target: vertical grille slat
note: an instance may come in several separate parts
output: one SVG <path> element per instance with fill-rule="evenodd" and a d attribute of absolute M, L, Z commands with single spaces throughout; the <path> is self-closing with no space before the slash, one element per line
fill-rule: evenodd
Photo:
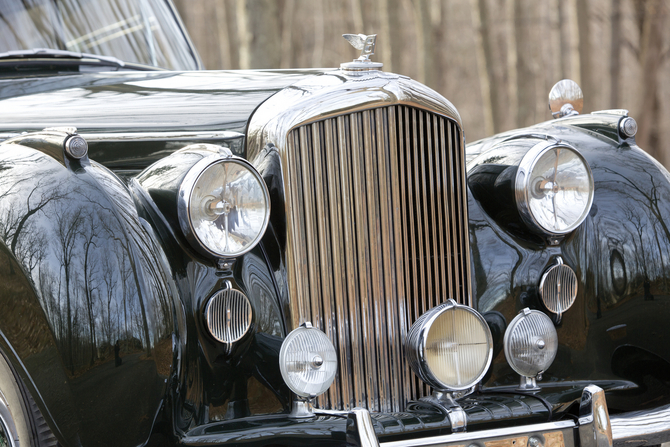
<path fill-rule="evenodd" d="M 402 344 L 411 324 L 426 310 L 450 298 L 467 304 L 469 297 L 469 265 L 465 181 L 460 130 L 455 123 L 439 115 L 406 105 L 396 105 L 347 114 L 301 126 L 289 133 L 286 147 L 287 253 L 289 291 L 294 326 L 309 320 L 329 336 L 338 351 L 339 371 L 335 383 L 316 403 L 323 408 L 347 409 L 362 406 L 376 412 L 403 411 L 407 402 L 425 395 L 430 390 L 412 374 L 404 356 Z"/>

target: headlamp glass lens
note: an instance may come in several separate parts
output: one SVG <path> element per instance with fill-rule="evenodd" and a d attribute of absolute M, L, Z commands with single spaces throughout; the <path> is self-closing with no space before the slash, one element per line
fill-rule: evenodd
<path fill-rule="evenodd" d="M 528 209 L 537 223 L 548 232 L 555 233 L 563 233 L 573 230 L 583 221 L 591 206 L 593 192 L 591 175 L 584 159 L 577 152 L 565 147 L 553 147 L 540 156 L 532 169 L 527 186 Z"/>
<path fill-rule="evenodd" d="M 266 227 L 269 215 L 269 204 L 266 186 L 258 173 L 240 160 L 222 160 L 211 165 L 204 170 L 195 183 L 189 202 L 189 213 L 192 229 L 198 240 L 210 251 L 219 256 L 235 256 L 245 253 L 257 243 Z"/>

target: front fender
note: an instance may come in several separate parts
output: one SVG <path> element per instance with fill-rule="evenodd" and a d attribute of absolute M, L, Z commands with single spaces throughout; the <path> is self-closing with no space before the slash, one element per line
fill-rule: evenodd
<path fill-rule="evenodd" d="M 631 141 L 615 141 L 595 131 L 568 126 L 564 120 L 544 126 L 541 130 L 573 145 L 588 161 L 594 177 L 594 202 L 589 214 L 580 227 L 553 246 L 524 228 L 517 217 L 513 196 L 507 197 L 503 173 L 510 170 L 500 164 L 511 152 L 497 153 L 494 145 L 471 162 L 470 229 L 473 251 L 477 308 L 483 313 L 494 312 L 501 314 L 508 324 L 523 307 L 539 309 L 554 317 L 559 341 L 559 349 L 555 361 L 543 375 L 542 386 L 581 380 L 609 380 L 619 383 L 618 390 L 608 390 L 607 399 L 610 410 L 630 411 L 670 402 L 670 335 L 665 327 L 670 316 L 670 267 L 668 263 L 670 240 L 670 174 Z M 558 319 L 543 307 L 539 293 L 539 283 L 543 274 L 559 257 L 576 272 L 578 280 L 578 293 L 574 305 Z M 499 344 L 488 382 L 488 386 L 518 384 L 519 376 L 510 369 Z M 479 190 L 488 184 L 497 186 L 495 200 L 508 206 L 504 210 Z"/>
<path fill-rule="evenodd" d="M 175 290 L 162 253 L 149 226 L 143 222 L 125 185 L 107 169 L 85 158 L 79 161 L 57 155 L 53 142 L 32 138 L 20 138 L 0 145 L 0 222 L 2 246 L 0 250 L 0 298 L 3 308 L 0 317 L 3 348 L 24 380 L 62 445 L 139 445 L 147 441 L 161 405 L 173 361 L 174 306 Z"/>

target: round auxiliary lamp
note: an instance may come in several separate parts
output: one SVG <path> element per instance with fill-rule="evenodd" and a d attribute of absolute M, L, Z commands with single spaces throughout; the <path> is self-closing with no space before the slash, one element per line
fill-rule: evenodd
<path fill-rule="evenodd" d="M 537 384 L 537 379 L 553 362 L 557 353 L 558 339 L 554 325 L 550 318 L 542 312 L 525 308 L 513 319 L 505 333 L 504 340 L 504 353 L 509 365 L 521 376 L 519 391 L 536 391 L 540 389 Z"/>
<path fill-rule="evenodd" d="M 435 390 L 444 393 L 468 390 L 478 383 L 485 374 L 492 360 L 492 337 L 488 325 L 481 315 L 472 308 L 456 303 L 452 298 L 444 303 L 429 310 L 420 317 L 409 330 L 405 343 L 405 348 L 410 366 L 416 375 Z"/>
<path fill-rule="evenodd" d="M 313 416 L 310 403 L 311 400 L 327 391 L 332 384 L 336 376 L 338 363 L 335 348 L 327 335 L 318 329 L 313 327 L 311 323 L 306 322 L 291 332 L 283 341 L 279 354 L 280 372 L 287 386 L 298 396 L 298 400 L 294 402 L 294 406 L 291 417 L 296 418 Z"/>

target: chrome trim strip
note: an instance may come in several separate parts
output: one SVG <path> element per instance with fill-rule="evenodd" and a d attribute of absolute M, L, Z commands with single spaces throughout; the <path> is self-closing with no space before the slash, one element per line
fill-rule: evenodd
<path fill-rule="evenodd" d="M 665 405 L 654 409 L 624 413 L 611 416 L 611 423 L 614 446 L 619 447 L 634 447 L 644 445 L 652 445 L 670 442 L 670 405 Z"/>
<path fill-rule="evenodd" d="M 533 433 L 556 431 L 575 428 L 576 424 L 572 421 L 561 421 L 556 422 L 509 428 L 486 430 L 477 432 L 459 433 L 420 439 L 415 439 L 403 441 L 384 442 L 380 443 L 380 447 L 404 447 L 409 446 L 416 447 L 445 445 L 449 445 L 471 441 L 483 441 L 495 438 L 501 438 L 519 435 L 529 435 Z"/>
<path fill-rule="evenodd" d="M 347 439 L 348 443 L 346 444 L 356 445 L 360 447 L 379 447 L 379 443 L 375 432 L 369 412 L 365 409 L 356 408 L 350 412 L 347 418 L 347 438 L 352 437 L 356 439 Z"/>

